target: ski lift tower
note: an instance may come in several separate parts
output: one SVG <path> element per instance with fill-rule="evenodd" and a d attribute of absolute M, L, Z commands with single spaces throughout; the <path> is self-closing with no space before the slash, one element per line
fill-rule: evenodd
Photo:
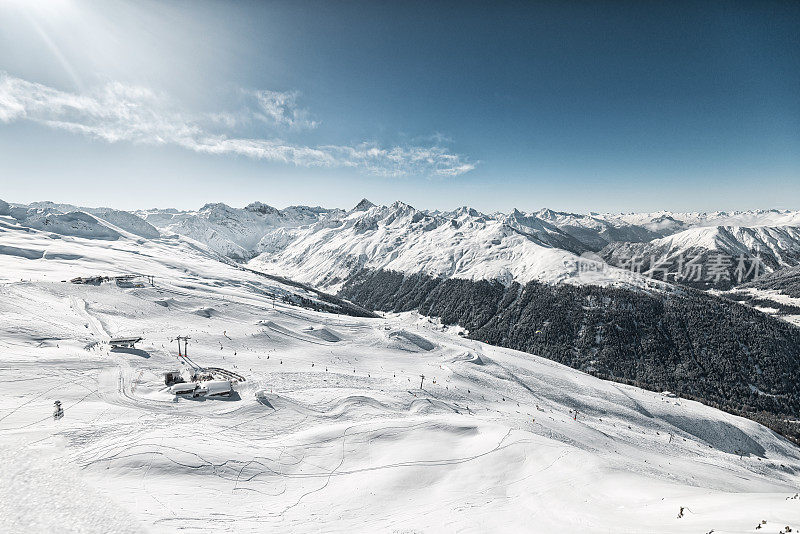
<path fill-rule="evenodd" d="M 188 357 L 188 340 L 191 339 L 187 336 L 177 336 L 175 340 L 178 345 L 178 357 Z M 184 344 L 183 354 L 181 350 L 181 344 L 182 340 Z"/>
<path fill-rule="evenodd" d="M 188 340 L 191 338 L 188 336 L 177 336 L 175 340 L 178 345 L 178 361 L 187 365 L 192 368 L 194 374 L 205 371 L 204 369 L 191 360 L 188 356 Z M 183 342 L 183 351 L 181 351 L 181 342 Z"/>

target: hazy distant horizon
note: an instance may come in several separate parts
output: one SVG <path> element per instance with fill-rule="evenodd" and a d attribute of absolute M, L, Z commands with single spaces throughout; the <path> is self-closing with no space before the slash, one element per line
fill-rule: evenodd
<path fill-rule="evenodd" d="M 339 209 L 346 211 L 353 209 L 361 200 L 365 199 L 379 206 L 389 206 L 395 202 L 400 202 L 410 205 L 416 209 L 427 211 L 451 212 L 464 207 L 475 209 L 480 212 L 488 214 L 495 213 L 510 213 L 516 210 L 527 213 L 533 213 L 548 209 L 557 212 L 584 215 L 600 214 L 605 215 L 619 215 L 639 213 L 643 214 L 656 213 L 724 213 L 765 211 L 774 211 L 787 212 L 800 211 L 800 208 L 783 208 L 765 207 L 746 209 L 679 210 L 662 209 L 650 210 L 606 211 L 591 210 L 587 211 L 561 210 L 546 206 L 527 208 L 512 206 L 497 210 L 482 210 L 472 205 L 461 205 L 447 208 L 437 207 L 432 208 L 422 207 L 400 199 L 396 199 L 389 202 L 375 202 L 371 199 L 364 197 L 354 201 L 349 206 L 335 205 L 328 205 L 320 203 L 301 203 L 297 202 L 283 205 L 276 205 L 264 200 L 253 200 L 244 204 L 232 204 L 225 202 L 207 202 L 201 205 L 184 208 L 170 205 L 127 208 L 120 208 L 109 205 L 88 205 L 84 203 L 61 202 L 56 200 L 33 200 L 29 202 L 21 202 L 0 197 L 1 200 L 13 205 L 29 205 L 37 203 L 51 203 L 55 205 L 71 205 L 79 208 L 100 209 L 114 209 L 133 212 L 137 211 L 158 210 L 198 211 L 209 204 L 223 204 L 236 209 L 245 209 L 248 205 L 259 202 L 280 210 L 284 210 L 293 207 L 323 208 L 328 210 Z"/>

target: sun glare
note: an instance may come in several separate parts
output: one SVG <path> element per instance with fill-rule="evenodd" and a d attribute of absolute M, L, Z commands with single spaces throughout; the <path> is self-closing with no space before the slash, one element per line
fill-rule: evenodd
<path fill-rule="evenodd" d="M 0 5 L 4 4 L 19 9 L 21 9 L 29 13 L 44 16 L 62 16 L 74 6 L 74 0 L 1 0 Z"/>

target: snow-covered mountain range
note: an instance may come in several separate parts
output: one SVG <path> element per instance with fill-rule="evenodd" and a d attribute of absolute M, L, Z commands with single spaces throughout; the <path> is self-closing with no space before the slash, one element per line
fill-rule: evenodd
<path fill-rule="evenodd" d="M 698 214 L 656 214 L 644 216 L 602 214 L 582 215 L 541 210 L 533 213 L 520 212 L 485 214 L 466 207 L 450 212 L 428 212 L 397 202 L 389 206 L 377 206 L 332 214 L 311 225 L 278 228 L 266 234 L 255 249 L 261 253 L 250 262 L 254 267 L 334 289 L 354 270 L 365 268 L 391 270 L 409 273 L 422 272 L 436 276 L 521 282 L 531 281 L 607 284 L 642 285 L 641 278 L 630 272 L 604 265 L 593 269 L 594 251 L 614 266 L 626 268 L 619 252 L 644 259 L 657 255 L 673 258 L 681 254 L 696 255 L 715 251 L 734 259 L 742 255 L 759 256 L 763 263 L 762 273 L 797 264 L 800 259 L 800 213 L 783 211 Z M 735 226 L 719 226 L 721 222 L 739 224 Z"/>
<path fill-rule="evenodd" d="M 648 274 L 652 257 L 666 259 L 674 267 L 682 256 L 700 256 L 707 260 L 710 254 L 725 254 L 733 262 L 741 256 L 761 259 L 760 275 L 800 263 L 800 211 L 778 210 L 696 213 L 573 214 L 545 209 L 533 212 L 485 213 L 466 207 L 446 212 L 421 210 L 400 202 L 380 207 L 364 199 L 351 210 L 299 206 L 277 209 L 259 201 L 238 209 L 219 203 L 205 205 L 197 211 L 150 209 L 131 213 L 101 208 L 85 208 L 48 202 L 7 206 L 4 211 L 31 226 L 56 232 L 63 223 L 85 235 L 105 235 L 114 226 L 148 239 L 161 235 L 181 235 L 236 261 L 249 263 L 250 267 L 336 291 L 353 272 L 365 268 L 478 280 L 498 280 L 503 283 L 536 281 L 644 287 L 659 285 L 631 270 Z M 736 279 L 734 263 L 729 266 L 729 278 Z M 99 226 L 91 222 L 97 219 L 109 223 Z M 631 268 L 636 261 L 644 266 L 638 269 Z M 752 280 L 752 272 L 741 281 Z M 670 274 L 666 280 L 680 281 Z"/>
<path fill-rule="evenodd" d="M 680 273 L 681 268 L 686 266 L 690 261 L 705 268 L 715 269 L 717 273 L 711 276 L 694 276 L 696 284 L 702 287 L 721 285 L 728 287 L 748 282 L 775 271 L 800 264 L 800 226 L 711 226 L 693 228 L 647 242 L 638 243 L 624 242 L 610 243 L 599 252 L 609 264 L 621 266 L 636 258 L 641 262 L 641 271 L 674 281 L 694 277 L 689 273 Z"/>
<path fill-rule="evenodd" d="M 516 281 L 538 280 L 547 282 L 580 281 L 600 284 L 625 283 L 644 284 L 644 280 L 635 279 L 619 269 L 610 268 L 583 272 L 578 269 L 579 254 L 588 250 L 584 244 L 558 227 L 537 217 L 520 213 L 487 215 L 468 208 L 446 213 L 430 213 L 418 210 L 406 204 L 397 202 L 389 206 L 374 206 L 364 211 L 354 210 L 341 217 L 327 219 L 312 225 L 290 229 L 280 229 L 264 236 L 258 247 L 261 254 L 249 262 L 255 268 L 273 273 L 284 273 L 293 278 L 321 287 L 336 289 L 355 271 L 363 268 L 392 270 L 406 273 L 423 272 L 430 275 L 478 280 L 499 280 L 506 284 Z"/>
<path fill-rule="evenodd" d="M 213 250 L 237 260 L 246 260 L 252 258 L 258 248 L 259 241 L 266 235 L 278 229 L 296 227 L 315 223 L 326 219 L 344 215 L 342 209 L 327 210 L 319 207 L 293 206 L 280 210 L 259 202 L 255 202 L 241 209 L 231 207 L 221 203 L 207 204 L 197 211 L 159 210 L 148 210 L 136 211 L 137 215 L 163 232 L 183 235 L 205 244 Z"/>

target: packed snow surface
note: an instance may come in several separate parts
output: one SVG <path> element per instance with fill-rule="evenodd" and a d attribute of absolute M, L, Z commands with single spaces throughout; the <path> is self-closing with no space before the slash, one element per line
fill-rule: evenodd
<path fill-rule="evenodd" d="M 115 225 L 117 237 L 87 238 L 80 224 L 73 234 L 42 231 L 6 217 L 0 230 L 0 462 L 0 532 L 462 532 L 745 533 L 764 520 L 767 533 L 800 526 L 800 460 L 799 449 L 763 426 L 698 403 L 601 380 L 530 354 L 493 347 L 461 337 L 457 330 L 413 313 L 366 319 L 310 311 L 269 297 L 300 291 L 237 268 L 190 239 L 166 236 L 147 240 Z M 188 355 L 197 365 L 224 368 L 245 376 L 227 398 L 176 398 L 165 386 L 162 373 L 190 365 L 176 357 L 176 335 L 189 335 Z M 155 286 L 77 285 L 60 281 L 71 277 L 132 272 L 155 275 Z M 108 339 L 121 336 L 143 336 L 135 350 L 109 351 Z M 53 420 L 53 401 L 61 400 L 65 417 Z"/>

